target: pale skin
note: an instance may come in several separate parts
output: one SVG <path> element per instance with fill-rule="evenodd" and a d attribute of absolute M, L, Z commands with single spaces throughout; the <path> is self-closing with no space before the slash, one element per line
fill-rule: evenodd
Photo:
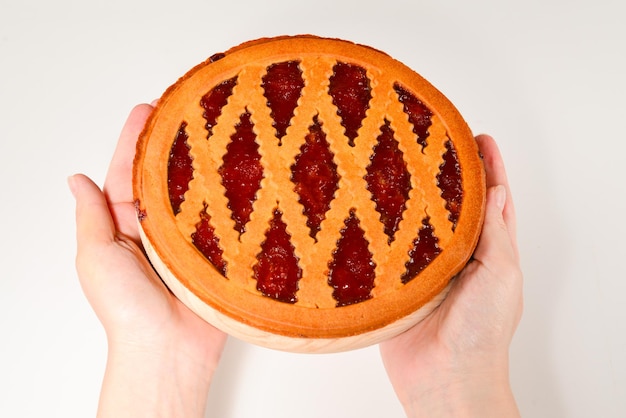
<path fill-rule="evenodd" d="M 145 104 L 134 107 L 123 129 L 102 190 L 86 176 L 79 174 L 69 178 L 68 183 L 76 201 L 77 249 L 76 265 L 82 289 L 106 331 L 108 346 L 108 358 L 98 406 L 98 417 L 204 417 L 209 387 L 226 340 L 226 335 L 199 318 L 173 296 L 150 266 L 142 250 L 137 228 L 131 180 L 136 140 L 153 106 Z M 493 139 L 485 134 L 476 138 L 485 162 L 488 189 L 485 225 L 472 262 L 457 276 L 447 300 L 426 319 L 408 331 L 380 345 L 381 355 L 390 380 L 408 417 L 434 416 L 511 417 L 520 416 L 509 385 L 508 350 L 522 312 L 522 278 L 516 241 L 514 208 L 501 156 Z"/>
<path fill-rule="evenodd" d="M 501 155 L 494 140 L 485 134 L 476 138 L 485 163 L 488 190 L 485 223 L 473 259 L 456 278 L 447 298 L 429 317 L 408 331 L 382 344 L 380 350 L 385 367 L 398 397 L 409 417 L 515 417 L 519 414 L 509 383 L 509 347 L 523 311 L 522 278 L 516 236 L 515 212 Z"/>

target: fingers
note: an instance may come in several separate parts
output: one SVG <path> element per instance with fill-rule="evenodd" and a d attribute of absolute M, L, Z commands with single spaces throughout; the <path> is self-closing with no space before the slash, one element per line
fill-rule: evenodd
<path fill-rule="evenodd" d="M 94 243 L 113 240 L 115 236 L 115 227 L 109 211 L 108 206 L 103 194 L 97 185 L 87 177 L 81 174 L 77 174 L 68 179 L 68 184 L 76 201 L 76 224 L 77 244 L 79 251 Z"/>
<path fill-rule="evenodd" d="M 135 107 L 131 112 L 121 132 L 118 143 L 109 167 L 103 190 L 109 206 L 110 212 L 117 230 L 131 239 L 137 244 L 140 240 L 136 222 L 136 213 L 133 201 L 132 179 L 133 173 L 133 163 L 138 138 L 153 108 L 153 107 L 144 103 Z"/>
<path fill-rule="evenodd" d="M 481 281 L 488 284 L 488 288 L 480 291 L 485 295 L 491 294 L 491 303 L 495 306 L 499 306 L 498 311 L 509 314 L 504 317 L 511 321 L 502 329 L 510 331 L 510 339 L 520 319 L 523 309 L 523 275 L 521 270 L 517 246 L 511 237 L 511 232 L 503 215 L 509 200 L 506 187 L 502 184 L 488 188 L 484 226 L 478 244 L 474 253 L 474 259 L 484 272 L 490 273 L 481 277 L 489 277 L 494 280 Z M 466 278 L 472 276 L 467 274 Z"/>
<path fill-rule="evenodd" d="M 503 216 L 503 211 L 506 204 L 507 192 L 504 185 L 497 185 L 489 188 L 487 192 L 487 197 L 485 217 L 483 228 L 479 242 L 474 254 L 474 258 L 478 260 L 488 267 L 497 266 L 504 264 L 515 263 L 517 259 L 517 255 L 511 241 L 510 232 Z"/>
<path fill-rule="evenodd" d="M 147 104 L 142 104 L 135 107 L 131 112 L 121 132 L 118 143 L 108 170 L 104 186 L 104 192 L 110 204 L 113 205 L 120 203 L 128 203 L 133 201 L 132 180 L 132 170 L 137 140 L 153 107 Z"/>
<path fill-rule="evenodd" d="M 516 259 L 519 259 L 517 242 L 516 223 L 516 216 L 511 192 L 503 160 L 497 145 L 493 138 L 487 135 L 478 135 L 476 140 L 483 158 L 486 174 L 486 182 L 487 188 L 491 188 L 500 185 L 504 187 L 504 191 L 506 198 L 504 206 L 501 211 L 501 215 L 508 231 L 510 239 L 510 243 L 515 253 Z"/>
<path fill-rule="evenodd" d="M 503 160 L 498 147 L 495 141 L 491 136 L 482 134 L 476 137 L 477 144 L 483 157 L 483 161 L 488 175 L 487 178 L 487 188 L 498 184 L 506 184 L 508 183 L 503 161 Z"/>

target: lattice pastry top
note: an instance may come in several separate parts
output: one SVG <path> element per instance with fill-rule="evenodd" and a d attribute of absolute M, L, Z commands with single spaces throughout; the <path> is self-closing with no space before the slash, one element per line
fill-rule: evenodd
<path fill-rule="evenodd" d="M 451 278 L 463 267 L 473 253 L 482 225 L 485 194 L 484 170 L 472 134 L 453 105 L 423 78 L 382 52 L 345 41 L 305 36 L 261 39 L 238 46 L 195 67 L 163 94 L 139 140 L 134 170 L 134 190 L 143 241 L 152 263 L 173 292 L 202 317 L 229 333 L 266 346 L 295 351 L 338 351 L 374 343 L 410 326 L 439 303 Z"/>

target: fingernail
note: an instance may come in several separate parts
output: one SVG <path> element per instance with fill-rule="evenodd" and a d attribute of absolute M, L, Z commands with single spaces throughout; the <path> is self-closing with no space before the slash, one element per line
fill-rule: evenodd
<path fill-rule="evenodd" d="M 493 194 L 494 192 L 495 196 L 495 202 L 497 207 L 501 210 L 504 208 L 506 200 L 506 190 L 504 186 L 503 185 L 499 185 L 494 188 Z"/>

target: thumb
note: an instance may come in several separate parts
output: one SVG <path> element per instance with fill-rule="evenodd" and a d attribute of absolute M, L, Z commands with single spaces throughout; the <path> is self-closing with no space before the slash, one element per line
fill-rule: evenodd
<path fill-rule="evenodd" d="M 78 250 L 85 249 L 93 244 L 113 241 L 115 237 L 115 226 L 109 210 L 107 202 L 100 188 L 89 178 L 81 174 L 71 176 L 68 180 L 68 185 L 76 201 L 76 230 Z"/>

